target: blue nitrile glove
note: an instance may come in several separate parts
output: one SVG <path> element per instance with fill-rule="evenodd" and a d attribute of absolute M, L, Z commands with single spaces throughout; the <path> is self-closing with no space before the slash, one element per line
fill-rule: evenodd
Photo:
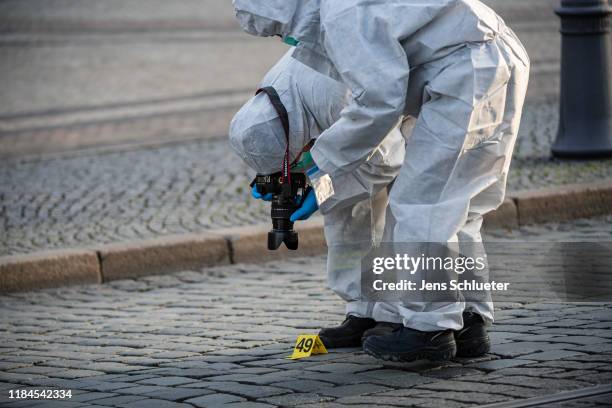
<path fill-rule="evenodd" d="M 266 195 L 261 195 L 257 190 L 257 185 L 253 185 L 251 193 L 252 197 L 256 199 L 261 199 L 265 201 L 272 201 L 272 197 L 273 197 L 271 193 L 265 194 Z"/>
<path fill-rule="evenodd" d="M 318 206 L 314 190 L 311 188 L 309 188 L 305 197 L 301 201 L 300 207 L 290 216 L 290 221 L 294 222 L 298 220 L 305 220 L 309 218 L 312 214 L 318 210 Z"/>

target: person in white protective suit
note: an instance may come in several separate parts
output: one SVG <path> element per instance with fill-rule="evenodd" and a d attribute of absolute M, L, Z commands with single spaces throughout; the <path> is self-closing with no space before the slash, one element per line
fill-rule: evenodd
<path fill-rule="evenodd" d="M 387 186 L 395 179 L 404 160 L 404 138 L 396 126 L 370 153 L 368 158 L 357 168 L 338 177 L 335 193 L 325 204 L 324 229 L 328 250 L 328 277 L 331 287 L 343 288 L 343 279 L 348 276 L 350 281 L 360 274 L 360 259 L 372 246 L 381 241 L 384 227 L 385 212 L 388 202 Z M 271 68 L 258 86 L 274 88 L 287 112 L 289 122 L 290 162 L 300 164 L 309 161 L 303 158 L 308 147 L 322 132 L 340 118 L 340 112 L 348 102 L 347 88 L 343 84 L 317 72 L 293 58 L 293 47 Z M 258 174 L 270 174 L 280 171 L 286 146 L 285 133 L 278 114 L 265 93 L 257 93 L 235 115 L 230 125 L 230 146 Z M 393 326 L 385 322 L 378 323 L 372 319 L 364 319 L 357 321 L 363 330 L 344 338 L 322 337 L 328 347 L 339 347 L 360 344 L 362 337 L 383 334 L 392 330 Z M 258 194 L 254 186 L 253 195 L 257 198 L 265 198 Z M 338 293 L 342 296 L 347 290 L 340 289 Z"/>
<path fill-rule="evenodd" d="M 345 84 L 350 92 L 350 101 L 333 124 L 319 135 L 310 152 L 315 165 L 308 173 L 315 190 L 316 202 L 324 214 L 327 201 L 332 200 L 341 178 L 360 166 L 390 130 L 404 119 L 414 124 L 411 135 L 405 134 L 406 150 L 403 165 L 390 191 L 383 241 L 396 243 L 427 242 L 481 242 L 480 231 L 484 214 L 496 208 L 503 202 L 507 175 L 520 121 L 528 81 L 530 61 L 525 50 L 516 36 L 496 13 L 477 0 L 233 0 L 236 15 L 243 29 L 254 36 L 280 36 L 285 42 L 297 45 L 293 57 L 320 72 Z M 363 343 L 364 351 L 378 358 L 407 361 L 419 358 L 447 359 L 455 355 L 478 355 L 489 351 L 489 341 L 485 326 L 494 320 L 491 300 L 467 301 L 461 298 L 445 302 L 365 302 L 359 300 L 359 277 L 345 274 L 331 287 L 348 301 L 348 319 L 332 333 L 338 337 L 363 330 L 362 320 L 369 319 L 399 325 L 392 333 L 368 337 Z"/>

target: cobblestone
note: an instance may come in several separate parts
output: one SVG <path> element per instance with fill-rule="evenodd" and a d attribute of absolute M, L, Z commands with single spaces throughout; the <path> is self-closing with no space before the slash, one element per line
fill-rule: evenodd
<path fill-rule="evenodd" d="M 179 233 L 200 232 L 212 228 L 268 222 L 268 208 L 262 203 L 249 199 L 246 186 L 254 174 L 233 155 L 225 141 L 195 143 L 133 152 L 123 152 L 46 161 L 17 163 L 7 162 L 0 164 L 0 255 L 29 252 L 49 248 L 78 247 Z M 538 127 L 538 121 L 553 122 L 557 114 L 554 104 L 538 103 L 526 107 L 524 122 L 508 182 L 510 191 L 572 183 L 596 181 L 612 177 L 612 161 L 583 162 L 552 160 L 548 157 L 548 148 L 555 135 Z"/>
<path fill-rule="evenodd" d="M 174 6 L 139 7 L 139 0 L 122 3 L 118 10 L 95 0 L 88 9 L 62 0 L 2 2 L 0 23 L 10 33 L 47 36 L 63 25 L 70 29 L 55 39 L 55 45 L 38 46 L 29 41 L 0 44 L 1 60 L 10 65 L 25 60 L 33 71 L 22 71 L 0 66 L 0 70 L 18 77 L 6 77 L 0 90 L 10 96 L 11 104 L 4 104 L 0 113 L 4 139 L 22 144 L 30 136 L 35 145 L 66 143 L 71 146 L 88 145 L 88 141 L 177 141 L 177 135 L 198 135 L 204 120 L 222 136 L 229 111 L 237 108 L 235 100 L 216 116 L 198 106 L 202 94 L 190 94 L 194 88 L 212 96 L 217 92 L 243 92 L 252 87 L 281 50 L 265 39 L 259 41 L 238 32 L 229 6 L 210 1 L 203 3 L 184 0 Z M 35 159 L 11 159 L 0 162 L 0 256 L 48 249 L 85 246 L 180 233 L 199 232 L 214 228 L 267 222 L 268 207 L 248 198 L 247 185 L 253 175 L 231 152 L 225 139 L 214 139 L 132 150 L 124 148 Z M 507 2 L 492 0 L 487 1 L 507 19 L 527 46 L 533 65 L 530 93 L 508 182 L 511 191 L 612 178 L 612 161 L 563 161 L 550 159 L 550 146 L 556 134 L 559 48 L 558 23 L 552 12 L 553 0 Z M 231 26 L 201 46 L 185 37 L 153 37 L 154 31 L 167 36 L 195 25 L 208 32 Z M 110 82 L 104 85 L 88 76 L 102 69 Z M 67 76 L 84 85 L 67 95 L 70 85 L 62 82 Z M 209 58 L 218 54 L 220 49 L 228 56 L 212 66 Z M 116 34 L 133 35 L 132 42 L 117 41 Z M 88 35 L 97 35 L 94 48 L 82 47 L 90 44 Z M 166 77 L 167 87 L 148 86 Z M 167 63 L 177 61 L 192 68 L 188 70 Z M 18 122 L 21 136 L 9 132 Z M 113 61 L 113 65 L 100 65 L 101 59 Z M 215 10 L 216 20 L 203 10 Z M 238 60 L 255 64 L 247 69 Z M 245 58 L 247 50 L 259 56 Z M 28 129 L 39 133 L 27 136 Z M 66 67 L 65 61 L 77 61 Z M 131 68 L 147 66 L 147 70 Z"/>
<path fill-rule="evenodd" d="M 155 405 L 201 407 L 226 406 L 306 406 L 353 407 L 381 404 L 392 406 L 459 407 L 523 398 L 612 383 L 612 303 L 583 302 L 575 303 L 546 302 L 533 295 L 524 301 L 497 303 L 499 320 L 491 328 L 493 346 L 490 354 L 478 359 L 457 359 L 445 364 L 418 362 L 406 364 L 380 362 L 355 349 L 341 350 L 299 361 L 286 360 L 296 336 L 342 320 L 343 304 L 325 287 L 324 256 L 256 265 L 235 265 L 178 273 L 171 280 L 163 276 L 134 280 L 135 285 L 126 284 L 82 286 L 0 296 L 0 373 L 0 405 L 5 406 L 8 389 L 45 387 L 74 390 L 73 406 L 78 402 L 101 406 L 151 407 Z M 528 238 L 541 241 L 570 240 L 610 241 L 610 217 L 557 224 L 549 224 L 497 235 L 516 242 Z M 210 348 L 187 354 L 175 348 L 201 344 Z M 582 401 L 580 406 L 595 407 L 598 401 Z M 273 340 L 266 341 L 266 333 L 280 334 Z M 533 269 L 524 268 L 526 277 L 533 276 Z M 532 284 L 525 291 L 539 291 Z M 30 404 L 10 403 L 16 407 Z"/>
<path fill-rule="evenodd" d="M 524 296 L 497 303 L 498 320 L 491 330 L 492 353 L 480 359 L 458 359 L 442 365 L 432 363 L 384 364 L 353 348 L 300 361 L 286 360 L 296 335 L 341 321 L 344 306 L 325 286 L 323 256 L 261 265 L 238 265 L 97 285 L 0 296 L 0 405 L 19 406 L 227 407 L 324 406 L 329 408 L 371 406 L 462 407 L 612 383 L 612 303 L 550 303 L 530 294 L 537 289 L 527 284 Z M 266 40 L 243 43 L 227 5 L 208 0 L 150 3 L 143 8 L 140 0 L 126 0 L 116 3 L 93 1 L 85 7 L 65 0 L 11 0 L 0 3 L 0 24 L 8 34 L 0 39 L 0 71 L 4 72 L 0 93 L 11 97 L 0 113 L 0 138 L 18 143 L 61 143 L 63 148 L 95 141 L 102 143 L 133 141 L 143 145 L 35 158 L 13 158 L 0 162 L 0 256 L 63 247 L 76 247 L 268 221 L 268 207 L 249 199 L 246 186 L 253 174 L 232 154 L 225 140 L 217 138 L 142 148 L 151 141 L 174 142 L 196 135 L 209 116 L 202 116 L 204 101 L 189 94 L 195 89 L 240 91 L 253 85 L 281 49 Z M 557 0 L 488 0 L 516 29 L 533 59 L 533 76 L 508 183 L 511 191 L 612 178 L 612 161 L 568 162 L 550 159 L 549 149 L 556 132 L 559 47 L 556 19 L 551 12 Z M 488 237 L 525 241 L 612 241 L 612 216 L 491 233 Z M 8 389 L 46 388 L 73 389 L 72 401 L 7 401 Z M 231 105 L 210 124 L 212 135 L 226 121 Z M 602 406 L 609 400 L 593 399 L 570 406 Z M 83 85 L 76 90 L 62 82 L 67 76 Z M 266 57 L 246 59 L 246 51 Z M 248 70 L 236 61 L 251 61 Z M 15 63 L 29 69 L 14 70 Z"/>

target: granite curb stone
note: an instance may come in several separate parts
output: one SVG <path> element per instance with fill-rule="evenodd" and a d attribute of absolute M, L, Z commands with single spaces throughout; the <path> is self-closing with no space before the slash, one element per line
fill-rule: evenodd
<path fill-rule="evenodd" d="M 523 225 L 577 219 L 609 214 L 612 210 L 612 179 L 600 182 L 585 184 L 574 184 L 515 193 L 512 197 L 516 205 L 517 210 L 518 224 Z"/>
<path fill-rule="evenodd" d="M 266 250 L 268 224 L 212 230 L 206 233 L 177 235 L 151 239 L 102 245 L 87 249 L 52 250 L 23 255 L 0 256 L 0 292 L 12 292 L 89 283 L 98 283 L 121 279 L 128 279 L 151 275 L 165 274 L 208 266 L 241 263 L 255 263 L 294 256 L 309 256 L 323 253 L 326 247 L 321 216 L 296 225 L 300 241 L 300 248 L 294 252 L 284 248 L 277 251 Z M 588 184 L 563 186 L 516 193 L 506 199 L 497 210 L 486 215 L 484 224 L 486 229 L 504 228 L 509 229 L 524 225 L 592 217 L 612 213 L 612 179 L 601 182 Z"/>
<path fill-rule="evenodd" d="M 0 293 L 39 289 L 62 286 L 82 284 L 102 283 L 100 266 L 96 252 L 92 250 L 63 249 L 63 250 L 43 251 L 31 254 L 0 257 Z"/>
<path fill-rule="evenodd" d="M 104 282 L 120 279 L 124 279 L 175 272 L 208 266 L 221 265 L 230 263 L 228 246 L 224 238 L 210 233 L 187 234 L 137 241 L 109 244 L 101 246 L 96 249 L 99 257 L 101 274 Z"/>

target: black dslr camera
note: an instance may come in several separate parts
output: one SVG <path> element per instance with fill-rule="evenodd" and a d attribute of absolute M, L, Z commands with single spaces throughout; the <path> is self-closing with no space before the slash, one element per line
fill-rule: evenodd
<path fill-rule="evenodd" d="M 287 248 L 295 251 L 298 247 L 298 233 L 293 230 L 293 222 L 289 220 L 292 213 L 298 209 L 300 205 L 298 196 L 304 198 L 308 192 L 306 184 L 306 176 L 302 173 L 291 173 L 288 181 L 283 179 L 281 171 L 270 175 L 257 175 L 251 185 L 256 185 L 259 193 L 263 195 L 272 194 L 271 213 L 273 228 L 268 234 L 268 249 L 276 251 L 284 241 Z"/>

